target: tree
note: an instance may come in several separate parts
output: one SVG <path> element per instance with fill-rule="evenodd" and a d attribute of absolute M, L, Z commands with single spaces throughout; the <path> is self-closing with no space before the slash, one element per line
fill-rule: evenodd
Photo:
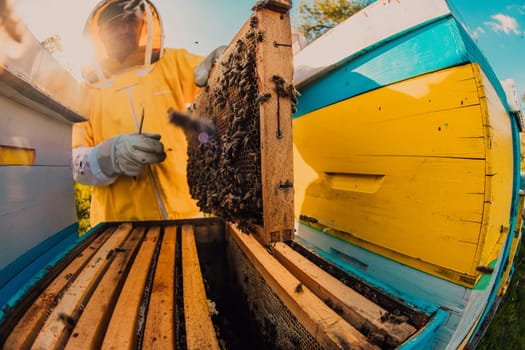
<path fill-rule="evenodd" d="M 41 41 L 40 43 L 49 53 L 53 55 L 58 62 L 62 64 L 69 73 L 73 74 L 72 70 L 72 65 L 67 56 L 64 52 L 64 49 L 60 35 L 54 34 Z"/>
<path fill-rule="evenodd" d="M 87 232 L 90 228 L 90 211 L 91 195 L 91 191 L 92 187 L 75 182 L 74 183 L 74 192 L 77 215 L 79 227 L 78 232 L 80 236 Z"/>
<path fill-rule="evenodd" d="M 299 15 L 299 21 L 298 30 L 305 35 L 309 43 L 349 17 L 370 4 L 374 0 L 313 0 L 312 4 L 304 0 L 302 0 L 298 7 Z"/>
<path fill-rule="evenodd" d="M 48 37 L 42 41 L 41 40 L 41 45 L 48 51 L 52 54 L 60 52 L 63 52 L 63 47 L 62 43 L 61 38 L 59 35 L 55 34 Z"/>

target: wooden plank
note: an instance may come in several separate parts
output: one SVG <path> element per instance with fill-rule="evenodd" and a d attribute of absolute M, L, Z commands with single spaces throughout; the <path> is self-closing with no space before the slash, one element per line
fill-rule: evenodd
<path fill-rule="evenodd" d="M 303 326 L 314 336 L 324 349 L 378 349 L 377 347 L 369 343 L 366 337 L 348 323 L 306 287 L 297 290 L 298 286 L 302 286 L 301 282 L 272 256 L 268 252 L 253 236 L 242 233 L 230 223 L 227 228 L 230 236 L 246 255 L 249 260 L 264 278 L 274 292 Z"/>
<path fill-rule="evenodd" d="M 266 1 L 260 1 L 255 4 L 254 8 L 256 8 L 259 6 L 271 9 L 271 10 L 276 11 L 281 13 L 285 13 L 291 9 L 292 5 L 292 1 L 290 0 L 268 0 Z"/>
<path fill-rule="evenodd" d="M 218 343 L 210 316 L 209 310 L 200 268 L 193 229 L 189 224 L 182 226 L 182 262 L 184 311 L 186 334 L 187 349 L 192 350 L 219 349 Z"/>
<path fill-rule="evenodd" d="M 134 229 L 129 237 L 114 254 L 116 254 L 110 266 L 91 297 L 74 328 L 65 348 L 73 350 L 80 349 L 99 349 L 101 342 L 119 293 L 127 275 L 134 256 L 139 247 L 145 232 L 144 228 L 139 227 Z"/>
<path fill-rule="evenodd" d="M 4 345 L 4 350 L 15 350 L 28 348 L 34 340 L 45 321 L 47 313 L 52 308 L 58 297 L 76 277 L 98 250 L 114 230 L 114 228 L 108 228 L 101 234 L 82 252 L 75 257 L 68 265 L 45 289 L 28 309 L 11 332 Z"/>
<path fill-rule="evenodd" d="M 306 286 L 321 299 L 331 304 L 332 308 L 340 310 L 339 314 L 357 329 L 365 329 L 368 334 L 374 333 L 378 336 L 385 336 L 384 340 L 391 346 L 397 346 L 417 331 L 414 327 L 405 322 L 394 323 L 389 321 L 382 321 L 382 318 L 388 316 L 389 312 L 344 284 L 295 251 L 287 245 L 283 243 L 277 243 L 272 249 L 275 257 Z"/>
<path fill-rule="evenodd" d="M 60 345 L 67 335 L 69 329 L 76 320 L 86 300 L 89 296 L 98 281 L 99 276 L 103 273 L 106 265 L 107 258 L 111 251 L 118 247 L 121 243 L 128 235 L 132 228 L 131 224 L 121 224 L 113 234 L 108 239 L 95 255 L 91 258 L 86 266 L 64 294 L 58 304 L 56 308 L 52 311 L 34 342 L 32 348 L 41 349 L 52 349 Z"/>
<path fill-rule="evenodd" d="M 160 233 L 160 227 L 153 227 L 148 230 L 145 238 L 135 259 L 119 297 L 106 332 L 102 346 L 102 349 L 132 349 L 136 348 L 136 326 L 144 290 L 149 270 Z"/>
<path fill-rule="evenodd" d="M 294 223 L 293 202 L 294 197 L 293 184 L 293 179 L 292 105 L 290 97 L 281 96 L 277 82 L 275 88 L 270 91 L 261 91 L 260 93 L 272 93 L 272 98 L 260 105 L 261 176 L 262 182 L 263 222 L 263 236 L 259 238 L 265 243 L 292 240 Z M 282 79 L 282 89 L 286 90 L 292 84 L 293 74 L 293 57 L 291 45 L 291 30 L 289 13 L 283 14 L 266 9 L 257 12 L 260 31 L 264 33 L 265 39 L 257 45 L 257 64 L 259 80 L 261 88 L 272 86 L 276 76 Z"/>
<path fill-rule="evenodd" d="M 176 236 L 177 226 L 169 226 L 164 229 L 163 240 L 153 283 L 151 295 L 149 303 L 144 336 L 142 345 L 142 349 L 175 349 L 174 330 L 174 288 L 175 266 Z"/>
<path fill-rule="evenodd" d="M 509 194 L 513 192 L 513 180 L 515 157 L 514 158 L 513 140 L 508 136 L 511 132 L 511 120 L 508 116 L 495 88 L 477 64 L 473 64 L 473 69 L 478 85 L 478 91 L 480 95 L 483 123 L 486 140 L 486 159 L 485 196 L 482 227 L 480 235 L 480 246 L 474 261 L 474 266 L 487 265 L 498 255 L 497 251 L 501 250 L 503 239 L 508 234 L 504 231 L 509 229 L 509 223 L 513 220 L 510 215 L 512 202 L 509 198 Z"/>

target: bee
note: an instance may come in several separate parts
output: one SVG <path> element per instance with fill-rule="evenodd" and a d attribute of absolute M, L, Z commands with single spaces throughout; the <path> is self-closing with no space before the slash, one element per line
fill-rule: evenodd
<path fill-rule="evenodd" d="M 250 40 L 254 39 L 256 35 L 254 31 L 252 30 L 251 30 L 247 32 L 245 36 L 248 40 Z"/>
<path fill-rule="evenodd" d="M 239 84 L 238 84 L 241 89 L 245 88 L 249 83 L 250 82 L 248 78 L 246 77 L 242 78 L 239 82 Z"/>
<path fill-rule="evenodd" d="M 244 135 L 244 132 L 241 130 L 239 130 L 232 134 L 230 138 L 233 144 L 234 142 L 235 144 L 239 143 L 242 139 Z"/>
<path fill-rule="evenodd" d="M 256 35 L 256 39 L 258 42 L 262 42 L 264 41 L 264 37 L 265 35 L 264 31 L 260 30 L 261 31 L 258 31 Z"/>
<path fill-rule="evenodd" d="M 248 201 L 253 195 L 253 191 L 249 191 L 244 195 L 243 200 L 244 201 Z"/>
<path fill-rule="evenodd" d="M 251 16 L 250 21 L 250 27 L 255 28 L 253 27 L 257 27 L 258 23 L 258 17 L 254 16 Z"/>
<path fill-rule="evenodd" d="M 68 330 L 70 330 L 74 328 L 76 324 L 76 320 L 73 317 L 61 312 L 58 316 L 59 319 L 64 322 Z"/>
<path fill-rule="evenodd" d="M 298 90 L 296 90 L 295 86 L 292 84 L 290 84 L 287 89 L 289 94 L 292 96 L 296 97 L 296 101 L 297 100 L 297 96 L 299 96 L 301 95 Z"/>
<path fill-rule="evenodd" d="M 299 218 L 302 221 L 308 223 L 316 223 L 319 221 L 316 218 L 310 217 L 303 214 L 301 214 Z"/>
<path fill-rule="evenodd" d="M 273 75 L 271 79 L 271 81 L 275 83 L 280 85 L 284 85 L 285 82 L 283 78 L 277 75 Z"/>
<path fill-rule="evenodd" d="M 259 94 L 255 100 L 255 102 L 260 104 L 267 101 L 271 98 L 271 93 L 268 93 L 264 94 Z"/>
<path fill-rule="evenodd" d="M 482 273 L 483 274 L 491 274 L 495 271 L 494 270 L 492 267 L 488 266 L 479 265 L 481 266 L 477 266 L 476 269 L 477 271 Z"/>
<path fill-rule="evenodd" d="M 243 140 L 242 143 L 243 148 L 245 148 L 246 149 L 250 143 L 251 140 L 250 139 L 249 135 L 246 135 Z"/>

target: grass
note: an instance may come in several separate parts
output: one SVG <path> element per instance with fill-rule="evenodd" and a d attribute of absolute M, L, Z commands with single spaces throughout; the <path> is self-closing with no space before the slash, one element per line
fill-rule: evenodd
<path fill-rule="evenodd" d="M 78 232 L 79 236 L 84 235 L 90 228 L 90 221 L 89 214 L 91 198 L 91 186 L 84 185 L 74 182 L 74 191 L 76 208 L 79 226 Z"/>
<path fill-rule="evenodd" d="M 522 246 L 516 258 L 514 275 L 506 294 L 505 294 L 497 312 L 488 329 L 477 348 L 479 350 L 508 349 L 525 349 L 525 317 L 521 317 L 525 314 L 525 289 L 522 284 L 525 283 L 525 248 Z"/>

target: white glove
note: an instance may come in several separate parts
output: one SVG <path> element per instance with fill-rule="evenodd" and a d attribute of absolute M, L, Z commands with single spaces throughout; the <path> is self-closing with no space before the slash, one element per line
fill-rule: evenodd
<path fill-rule="evenodd" d="M 166 157 L 164 150 L 163 145 L 160 141 L 161 136 L 157 134 L 144 133 L 140 134 L 136 133 L 120 135 L 102 142 L 98 147 L 97 158 L 100 168 L 105 175 L 109 177 L 114 177 L 118 175 L 136 176 L 140 174 L 148 164 L 157 163 L 162 162 Z"/>
<path fill-rule="evenodd" d="M 222 55 L 225 50 L 227 46 L 219 46 L 210 53 L 197 67 L 194 72 L 195 84 L 199 87 L 204 87 L 207 83 L 210 72 L 217 59 Z"/>

